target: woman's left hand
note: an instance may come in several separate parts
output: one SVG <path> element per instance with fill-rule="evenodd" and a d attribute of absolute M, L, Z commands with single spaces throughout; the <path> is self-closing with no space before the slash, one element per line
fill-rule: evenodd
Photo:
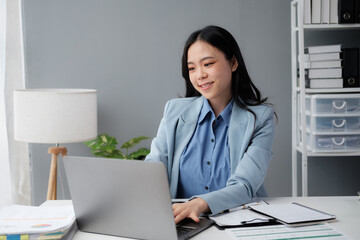
<path fill-rule="evenodd" d="M 198 222 L 200 221 L 199 217 L 201 214 L 209 211 L 209 207 L 206 201 L 201 198 L 195 198 L 190 201 L 183 203 L 176 203 L 172 205 L 175 221 L 176 224 L 186 218 L 191 218 L 193 221 Z"/>

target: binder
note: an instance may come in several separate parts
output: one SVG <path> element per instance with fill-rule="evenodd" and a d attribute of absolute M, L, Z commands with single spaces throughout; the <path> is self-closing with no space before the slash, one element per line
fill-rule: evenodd
<path fill-rule="evenodd" d="M 315 68 L 311 68 L 309 69 L 305 69 L 305 76 L 309 79 L 320 78 L 341 78 L 342 76 L 342 68 L 319 68 L 313 69 Z"/>
<path fill-rule="evenodd" d="M 306 79 L 305 82 L 306 83 L 305 86 L 307 88 L 321 88 L 325 89 L 334 88 L 343 88 L 343 79 L 341 78 L 330 78 L 326 79 Z"/>
<path fill-rule="evenodd" d="M 343 66 L 342 70 L 343 80 L 343 84 L 344 88 L 356 87 L 360 87 L 359 80 L 359 49 L 357 48 L 343 48 L 342 51 Z"/>
<path fill-rule="evenodd" d="M 355 21 L 356 23 L 360 23 L 360 2 L 359 0 L 355 0 Z"/>
<path fill-rule="evenodd" d="M 357 0 L 338 0 L 338 18 L 340 24 L 344 24 L 355 23 L 355 2 L 359 1 Z"/>
<path fill-rule="evenodd" d="M 311 24 L 311 0 L 305 0 L 304 3 L 304 24 Z"/>
<path fill-rule="evenodd" d="M 322 0 L 321 3 L 321 23 L 324 24 L 329 24 L 330 22 L 330 1 L 328 0 Z"/>
<path fill-rule="evenodd" d="M 304 50 L 305 54 L 309 53 L 310 54 L 317 54 L 326 53 L 337 52 L 341 52 L 341 44 L 334 44 L 332 45 L 327 45 L 313 46 L 309 46 Z"/>
<path fill-rule="evenodd" d="M 320 24 L 321 22 L 321 0 L 312 0 L 311 11 L 311 23 L 314 24 Z"/>
<path fill-rule="evenodd" d="M 328 53 L 310 54 L 305 54 L 304 57 L 304 61 L 322 61 L 333 60 L 337 60 L 341 59 L 340 52 L 330 52 L 332 53 Z"/>
<path fill-rule="evenodd" d="M 330 23 L 335 24 L 339 23 L 338 22 L 338 0 L 330 0 Z"/>
<path fill-rule="evenodd" d="M 304 61 L 304 68 L 306 69 L 313 68 L 311 69 L 320 68 L 341 68 L 342 66 L 342 61 L 340 60 L 331 60 L 327 61 L 311 61 L 313 62 L 308 61 Z"/>
<path fill-rule="evenodd" d="M 321 222 L 332 221 L 336 220 L 336 216 L 304 205 L 294 202 L 293 203 L 277 204 L 264 205 L 250 206 L 250 210 L 251 209 L 257 212 L 274 218 L 278 221 L 284 224 L 294 226 L 308 225 L 315 224 Z"/>

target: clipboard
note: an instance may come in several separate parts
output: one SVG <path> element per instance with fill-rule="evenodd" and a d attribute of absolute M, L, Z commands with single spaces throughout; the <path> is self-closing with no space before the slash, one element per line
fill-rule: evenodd
<path fill-rule="evenodd" d="M 253 211 L 248 207 L 255 205 L 268 204 L 261 200 L 260 202 L 255 202 L 243 205 L 239 207 L 231 209 L 222 213 L 211 216 L 207 216 L 211 219 L 215 221 L 215 225 L 218 229 L 223 230 L 227 228 L 242 227 L 256 226 L 260 226 L 278 224 L 278 222 L 273 218 Z"/>
<path fill-rule="evenodd" d="M 294 202 L 290 203 L 276 204 L 265 205 L 249 206 L 250 209 L 256 212 L 275 219 L 280 222 L 287 225 L 292 226 L 299 226 L 310 225 L 319 223 L 324 222 L 331 222 L 336 220 L 336 216 L 332 214 L 316 209 Z"/>

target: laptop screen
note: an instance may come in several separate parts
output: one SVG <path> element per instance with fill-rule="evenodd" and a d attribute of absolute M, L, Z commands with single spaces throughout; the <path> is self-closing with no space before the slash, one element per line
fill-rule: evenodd
<path fill-rule="evenodd" d="M 71 196 L 79 229 L 86 232 L 98 233 L 119 236 L 144 239 L 150 239 L 169 240 L 177 238 L 170 197 L 167 175 L 163 164 L 155 162 L 148 162 L 133 160 L 126 160 L 86 157 L 82 157 L 64 156 L 64 162 L 65 170 L 67 177 Z"/>

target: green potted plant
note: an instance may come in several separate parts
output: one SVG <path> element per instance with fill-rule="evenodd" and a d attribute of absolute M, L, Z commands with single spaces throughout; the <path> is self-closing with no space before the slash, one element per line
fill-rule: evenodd
<path fill-rule="evenodd" d="M 141 136 L 133 138 L 126 142 L 118 150 L 117 148 L 118 140 L 114 137 L 110 136 L 107 134 L 100 134 L 97 138 L 83 143 L 89 147 L 91 152 L 93 155 L 108 158 L 130 159 L 141 160 L 145 159 L 145 158 L 150 151 L 148 148 L 141 148 L 133 152 L 129 153 L 129 149 L 134 147 L 137 144 L 143 140 L 149 139 L 149 137 Z M 123 151 L 119 150 L 122 149 Z"/>

